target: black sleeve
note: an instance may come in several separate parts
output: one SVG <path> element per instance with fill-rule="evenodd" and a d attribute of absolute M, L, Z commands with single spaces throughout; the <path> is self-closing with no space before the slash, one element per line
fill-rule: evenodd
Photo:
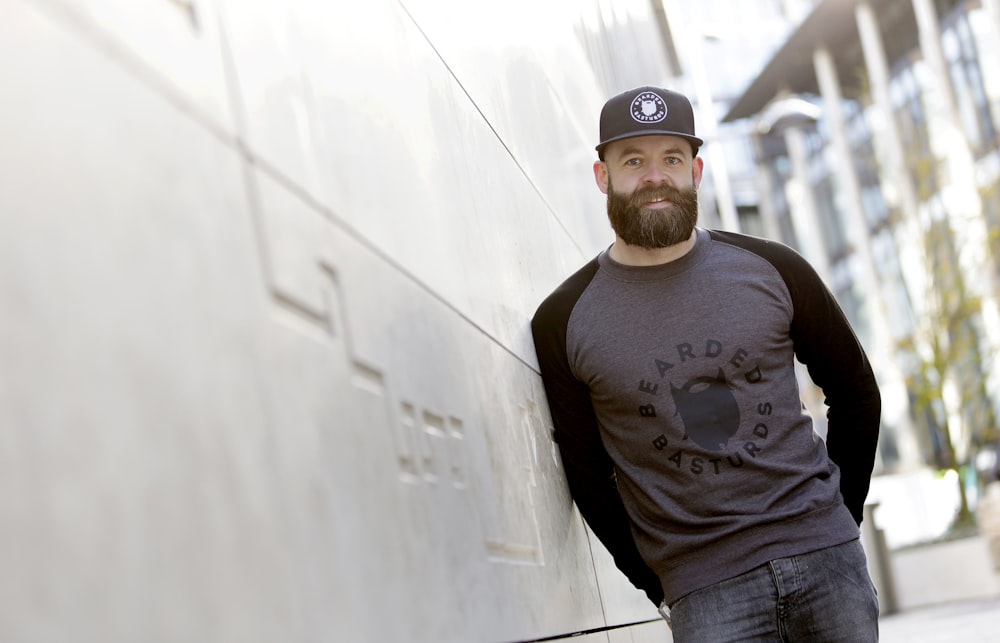
<path fill-rule="evenodd" d="M 573 306 L 597 269 L 596 261 L 592 261 L 564 284 L 540 306 L 532 321 L 532 333 L 554 428 L 554 438 L 558 444 L 570 492 L 587 524 L 612 555 L 616 565 L 636 587 L 644 591 L 656 606 L 663 600 L 662 588 L 656 574 L 645 564 L 638 551 L 631 533 L 630 521 L 616 487 L 613 464 L 602 443 L 588 387 L 574 377 L 569 368 L 566 347 L 566 328 Z"/>
<path fill-rule="evenodd" d="M 860 343 L 835 298 L 809 263 L 786 245 L 753 238 L 735 243 L 765 258 L 779 271 L 791 294 L 794 310 L 790 333 L 796 356 L 806 366 L 812 380 L 824 393 L 828 421 L 827 448 L 831 460 L 837 464 L 841 472 L 840 488 L 845 504 L 858 524 L 862 523 L 864 503 L 868 493 L 877 448 L 881 414 L 881 398 L 872 367 Z M 713 231 L 713 235 L 723 241 L 732 242 L 732 235 Z"/>

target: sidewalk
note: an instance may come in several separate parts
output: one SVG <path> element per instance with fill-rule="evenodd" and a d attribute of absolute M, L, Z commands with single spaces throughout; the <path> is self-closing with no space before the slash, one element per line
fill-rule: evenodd
<path fill-rule="evenodd" d="M 880 619 L 880 643 L 993 643 L 1000 640 L 1000 597 L 995 597 L 916 609 L 907 612 L 885 616 Z"/>

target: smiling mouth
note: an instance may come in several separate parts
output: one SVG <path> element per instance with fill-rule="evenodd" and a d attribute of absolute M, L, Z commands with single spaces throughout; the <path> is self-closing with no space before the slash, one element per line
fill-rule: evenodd
<path fill-rule="evenodd" d="M 638 190 L 632 194 L 631 202 L 634 206 L 652 209 L 663 209 L 673 204 L 674 197 L 679 196 L 677 190 L 670 189 L 668 186 L 657 186 Z"/>

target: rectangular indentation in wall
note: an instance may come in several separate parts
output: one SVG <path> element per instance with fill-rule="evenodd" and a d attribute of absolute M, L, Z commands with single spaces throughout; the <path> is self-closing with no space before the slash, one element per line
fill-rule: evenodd
<path fill-rule="evenodd" d="M 424 480 L 428 482 L 438 482 L 441 476 L 440 455 L 442 451 L 443 441 L 447 435 L 444 417 L 425 410 L 423 414 L 423 438 L 421 445 L 421 464 Z"/>
<path fill-rule="evenodd" d="M 397 455 L 400 469 L 400 477 L 402 481 L 413 484 L 419 482 L 419 469 L 413 442 L 418 430 L 416 409 L 411 403 L 403 402 L 400 406 L 400 416 L 396 432 Z"/>
<path fill-rule="evenodd" d="M 463 423 L 459 418 L 448 417 L 448 436 L 450 472 L 453 486 L 457 489 L 465 489 L 468 484 L 466 469 L 465 429 Z"/>
<path fill-rule="evenodd" d="M 193 30 L 197 32 L 199 28 L 199 18 L 196 5 L 192 0 L 167 0 L 169 4 L 178 9 L 187 20 Z"/>
<path fill-rule="evenodd" d="M 367 365 L 355 361 L 352 363 L 351 374 L 351 381 L 352 385 L 359 389 L 377 396 L 384 396 L 385 392 L 385 387 L 384 378 L 381 372 Z"/>
<path fill-rule="evenodd" d="M 287 328 L 316 341 L 329 342 L 332 337 L 332 328 L 326 314 L 319 313 L 286 296 L 280 292 L 272 292 L 272 313 L 274 320 Z"/>
<path fill-rule="evenodd" d="M 507 543 L 487 540 L 486 545 L 489 555 L 490 560 L 494 562 L 519 564 L 536 565 L 541 564 L 541 557 L 538 548 L 534 546 L 511 543 Z"/>
<path fill-rule="evenodd" d="M 536 485 L 536 468 L 539 464 L 535 434 L 538 410 L 535 404 L 517 406 L 504 414 L 508 420 L 502 431 L 493 431 L 486 433 L 490 443 L 492 474 L 490 493 L 493 497 L 486 501 L 485 544 L 491 563 L 542 565 L 544 561 L 535 503 Z"/>

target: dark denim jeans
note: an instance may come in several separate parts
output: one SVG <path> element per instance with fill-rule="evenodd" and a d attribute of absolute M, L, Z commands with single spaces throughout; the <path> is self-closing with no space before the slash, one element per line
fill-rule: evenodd
<path fill-rule="evenodd" d="M 812 643 L 875 643 L 878 639 L 878 603 L 875 589 L 867 570 L 865 554 L 859 541 L 854 540 L 844 544 L 801 555 L 778 559 L 738 576 L 690 593 L 671 605 L 670 616 L 675 643 L 729 643 L 738 641 Z"/>

